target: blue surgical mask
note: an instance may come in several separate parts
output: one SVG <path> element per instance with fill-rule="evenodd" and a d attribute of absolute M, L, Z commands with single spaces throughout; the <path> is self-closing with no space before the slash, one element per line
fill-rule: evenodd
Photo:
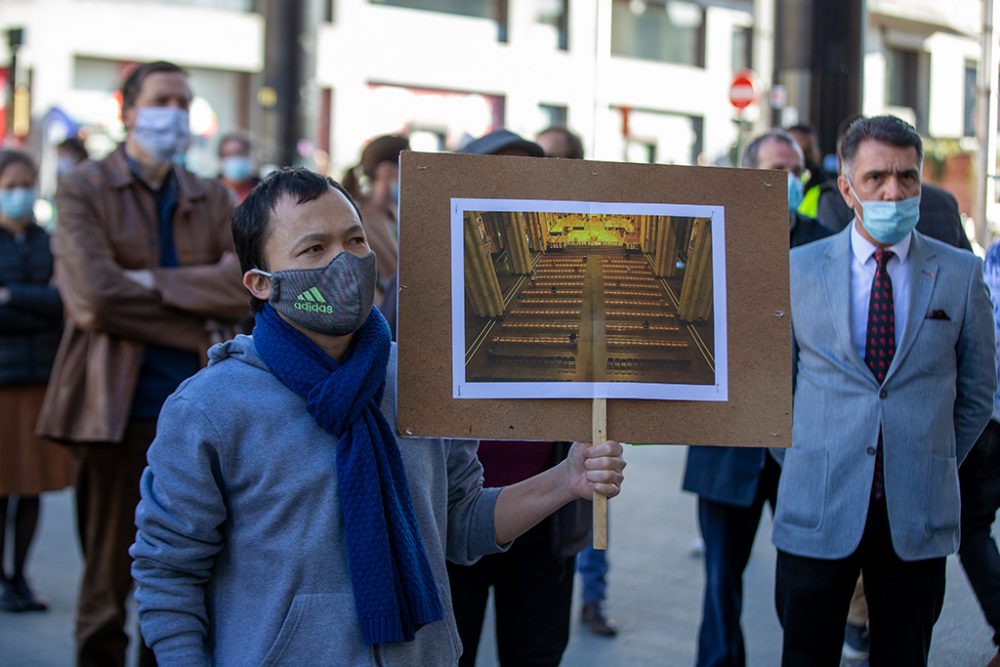
<path fill-rule="evenodd" d="M 189 115 L 186 110 L 170 107 L 142 107 L 137 109 L 136 121 L 131 134 L 145 152 L 160 162 L 173 162 L 187 150 L 190 142 Z"/>
<path fill-rule="evenodd" d="M 856 201 L 862 204 L 862 225 L 869 235 L 879 243 L 885 245 L 893 245 L 900 242 L 915 229 L 919 218 L 920 195 L 897 201 L 890 201 L 874 200 L 864 201 L 858 196 L 852 184 L 848 181 L 850 190 Z"/>
<path fill-rule="evenodd" d="M 789 212 L 794 213 L 802 202 L 804 198 L 804 186 L 800 177 L 788 171 L 788 208 Z"/>
<path fill-rule="evenodd" d="M 242 183 L 250 180 L 253 174 L 253 162 L 249 157 L 236 155 L 223 158 L 221 168 L 222 174 L 225 179 L 233 183 Z"/>
<path fill-rule="evenodd" d="M 31 217 L 33 213 L 33 208 L 37 198 L 35 191 L 30 188 L 11 188 L 13 189 L 0 190 L 0 214 L 14 220 L 23 220 Z"/>

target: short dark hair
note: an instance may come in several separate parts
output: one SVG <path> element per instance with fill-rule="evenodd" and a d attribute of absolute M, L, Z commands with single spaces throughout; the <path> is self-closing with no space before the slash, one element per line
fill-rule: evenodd
<path fill-rule="evenodd" d="M 132 70 L 126 78 L 121 87 L 122 103 L 123 110 L 133 107 L 140 92 L 146 78 L 155 73 L 178 73 L 188 77 L 188 72 L 178 65 L 165 61 L 155 61 L 139 65 Z"/>
<path fill-rule="evenodd" d="M 89 155 L 84 143 L 80 138 L 73 136 L 65 139 L 57 145 L 57 150 L 60 150 L 69 152 L 76 156 L 81 161 L 87 159 Z"/>
<path fill-rule="evenodd" d="M 562 134 L 567 145 L 568 153 L 565 158 L 576 159 L 584 159 L 584 147 L 581 138 L 564 125 L 553 125 L 541 131 L 535 136 L 537 137 L 547 133 L 554 132 Z"/>
<path fill-rule="evenodd" d="M 250 153 L 252 149 L 252 142 L 248 136 L 240 132 L 230 132 L 221 136 L 218 142 L 217 151 L 220 158 L 222 155 L 222 150 L 225 145 L 230 142 L 234 142 L 239 143 L 245 152 Z"/>
<path fill-rule="evenodd" d="M 797 153 L 802 154 L 802 149 L 791 135 L 787 131 L 776 128 L 767 131 L 753 139 L 745 150 L 741 162 L 741 166 L 747 168 L 758 168 L 759 162 L 759 152 L 761 147 L 765 142 L 773 139 L 787 144 L 793 147 Z"/>
<path fill-rule="evenodd" d="M 13 149 L 0 149 L 0 175 L 9 167 L 15 164 L 22 164 L 29 168 L 37 180 L 37 168 L 31 156 L 24 152 Z"/>
<path fill-rule="evenodd" d="M 921 137 L 911 125 L 894 116 L 888 115 L 871 117 L 860 117 L 853 121 L 847 129 L 840 143 L 840 154 L 841 172 L 846 174 L 850 169 L 859 148 L 864 141 L 874 141 L 901 148 L 915 147 L 919 161 L 923 162 L 923 146 Z"/>
<path fill-rule="evenodd" d="M 285 167 L 269 173 L 232 212 L 231 225 L 235 248 L 243 273 L 255 268 L 267 270 L 264 254 L 264 246 L 269 235 L 271 215 L 279 201 L 286 196 L 294 198 L 298 205 L 317 199 L 330 187 L 344 194 L 361 220 L 361 213 L 353 197 L 338 183 L 331 178 L 304 168 Z M 254 312 L 259 312 L 264 303 L 251 294 L 251 307 Z"/>

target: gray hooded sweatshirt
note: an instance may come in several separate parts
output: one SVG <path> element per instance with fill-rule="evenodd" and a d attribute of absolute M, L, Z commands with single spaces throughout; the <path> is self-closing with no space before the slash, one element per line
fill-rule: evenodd
<path fill-rule="evenodd" d="M 281 383 L 258 356 L 251 337 L 241 336 L 209 350 L 210 366 L 183 383 L 164 405 L 141 484 L 142 498 L 136 513 L 138 533 L 131 551 L 142 634 L 163 667 L 210 665 L 268 665 L 431 666 L 456 664 L 462 649 L 453 617 L 445 560 L 466 564 L 497 550 L 493 519 L 498 489 L 484 489 L 474 441 L 398 438 L 419 527 L 446 616 L 418 630 L 414 641 L 368 647 L 362 641 L 345 547 L 335 461 L 336 440 L 308 414 L 304 400 Z M 392 348 L 381 410 L 395 428 L 396 348 Z"/>

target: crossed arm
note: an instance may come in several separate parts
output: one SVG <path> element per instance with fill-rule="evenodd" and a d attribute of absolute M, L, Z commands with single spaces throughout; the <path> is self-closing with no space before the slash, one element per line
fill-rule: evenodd
<path fill-rule="evenodd" d="M 63 179 L 57 197 L 60 213 L 60 224 L 53 238 L 57 275 L 63 300 L 71 319 L 82 329 L 101 332 L 144 343 L 154 343 L 198 351 L 204 349 L 206 317 L 236 320 L 246 311 L 246 298 L 240 285 L 238 261 L 224 253 L 217 264 L 151 270 L 150 274 L 157 278 L 156 285 L 144 284 L 118 263 L 100 211 L 95 210 L 95 195 L 87 191 L 87 182 L 77 179 Z M 222 248 L 231 248 L 232 242 L 221 235 Z M 225 224 L 220 224 L 220 235 L 228 231 Z M 219 215 L 225 217 L 226 212 L 220 209 Z"/>

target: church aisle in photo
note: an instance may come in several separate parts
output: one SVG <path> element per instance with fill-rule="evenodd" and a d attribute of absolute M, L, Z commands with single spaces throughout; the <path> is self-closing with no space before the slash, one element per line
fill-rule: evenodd
<path fill-rule="evenodd" d="M 715 383 L 710 220 L 645 216 L 489 212 L 466 216 L 466 378 L 472 382 L 627 382 L 709 385 Z"/>

